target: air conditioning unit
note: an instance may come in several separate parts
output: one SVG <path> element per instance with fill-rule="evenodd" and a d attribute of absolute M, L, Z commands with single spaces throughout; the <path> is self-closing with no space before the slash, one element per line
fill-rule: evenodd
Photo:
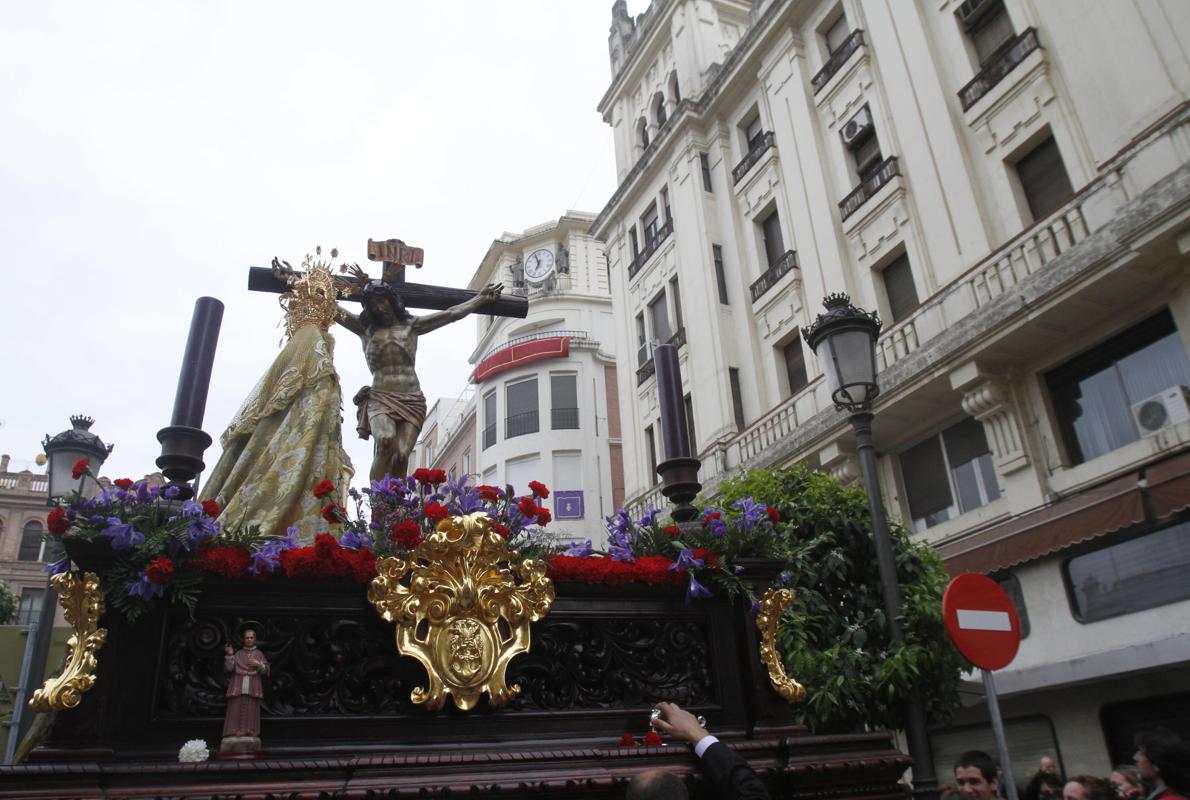
<path fill-rule="evenodd" d="M 850 146 L 866 135 L 872 129 L 872 120 L 869 109 L 865 106 L 850 119 L 844 126 L 841 132 L 841 137 L 844 144 Z"/>
<path fill-rule="evenodd" d="M 956 11 L 956 17 L 968 30 L 980 22 L 983 16 L 997 6 L 1003 7 L 997 0 L 965 0 Z"/>
<path fill-rule="evenodd" d="M 1133 417 L 1142 436 L 1152 435 L 1170 426 L 1190 420 L 1190 391 L 1184 386 L 1175 386 L 1167 389 L 1151 397 L 1132 405 Z"/>

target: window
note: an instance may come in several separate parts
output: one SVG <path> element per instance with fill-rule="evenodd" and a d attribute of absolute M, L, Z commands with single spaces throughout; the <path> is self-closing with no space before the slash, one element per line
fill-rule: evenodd
<path fill-rule="evenodd" d="M 701 171 L 704 191 L 709 192 L 713 191 L 711 179 L 711 173 L 708 154 L 704 152 L 699 155 Z"/>
<path fill-rule="evenodd" d="M 659 479 L 656 469 L 657 465 L 656 446 L 653 426 L 647 426 L 644 430 L 646 455 L 648 459 L 649 475 L 649 483 L 657 483 Z"/>
<path fill-rule="evenodd" d="M 435 446 L 433 442 L 427 442 L 427 459 L 426 466 L 428 467 L 433 465 L 435 456 Z"/>
<path fill-rule="evenodd" d="M 564 429 L 579 429 L 579 422 L 577 396 L 577 376 L 574 374 L 550 375 L 551 387 L 551 429 L 555 430 Z"/>
<path fill-rule="evenodd" d="M 648 306 L 649 316 L 654 340 L 661 343 L 668 342 L 672 334 L 670 327 L 665 293 L 661 292 Z"/>
<path fill-rule="evenodd" d="M 645 327 L 643 312 L 636 315 L 636 327 L 638 346 L 638 366 L 642 366 L 651 359 L 651 354 L 648 343 Z"/>
<path fill-rule="evenodd" d="M 27 626 L 40 614 L 44 593 L 43 589 L 26 588 L 22 590 L 15 624 Z"/>
<path fill-rule="evenodd" d="M 486 449 L 492 446 L 496 443 L 496 430 L 497 418 L 496 395 L 495 391 L 491 391 L 485 395 L 483 400 L 484 406 L 484 417 L 483 448 Z"/>
<path fill-rule="evenodd" d="M 919 304 L 910 263 L 907 254 L 902 254 L 882 270 L 882 277 L 891 317 L 894 324 L 909 315 Z"/>
<path fill-rule="evenodd" d="M 884 161 L 869 108 L 865 106 L 850 119 L 842 131 L 845 145 L 852 157 L 854 163 L 856 176 L 860 182 L 868 181 Z"/>
<path fill-rule="evenodd" d="M 669 199 L 668 186 L 663 186 L 660 191 L 660 197 L 661 205 L 664 211 L 664 216 L 666 224 L 672 223 L 672 214 Z"/>
<path fill-rule="evenodd" d="M 674 325 L 678 331 L 684 330 L 681 301 L 679 290 L 679 280 L 676 275 L 669 280 L 669 294 L 673 304 L 674 314 Z"/>
<path fill-rule="evenodd" d="M 808 377 L 806 371 L 803 351 L 800 337 L 796 337 L 782 348 L 789 388 L 790 397 L 808 385 Z"/>
<path fill-rule="evenodd" d="M 654 110 L 654 115 L 658 129 L 665 124 L 667 117 L 663 95 L 658 94 L 655 101 Z"/>
<path fill-rule="evenodd" d="M 465 476 L 471 474 L 471 452 L 469 448 L 462 453 L 462 471 Z"/>
<path fill-rule="evenodd" d="M 1046 378 L 1051 395 L 1054 414 L 1071 464 L 1080 464 L 1137 440 L 1140 436 L 1131 415 L 1131 406 L 1171 387 L 1190 386 L 1190 364 L 1169 311 L 1163 312 L 1049 373 Z"/>
<path fill-rule="evenodd" d="M 669 90 L 672 102 L 675 106 L 682 101 L 676 71 L 673 71 L 669 79 Z"/>
<path fill-rule="evenodd" d="M 785 251 L 778 212 L 774 209 L 761 223 L 763 242 L 767 263 L 767 268 L 772 268 L 780 261 Z"/>
<path fill-rule="evenodd" d="M 635 226 L 629 229 L 630 245 L 634 260 L 639 257 L 640 250 L 638 238 Z"/>
<path fill-rule="evenodd" d="M 957 13 L 968 37 L 974 48 L 978 62 L 982 66 L 993 60 L 1001 48 L 1014 37 L 1013 26 L 1001 0 L 969 0 L 962 5 Z"/>
<path fill-rule="evenodd" d="M 763 133 L 763 129 L 759 113 L 750 118 L 748 123 L 744 126 L 744 133 L 747 150 L 750 150 L 759 145 Z"/>
<path fill-rule="evenodd" d="M 653 203 L 640 218 L 643 232 L 643 237 L 646 248 L 652 247 L 655 242 L 659 228 L 657 205 Z"/>
<path fill-rule="evenodd" d="M 1014 164 L 1016 172 L 1033 220 L 1037 221 L 1047 216 L 1061 206 L 1074 192 L 1055 140 L 1050 135 Z"/>
<path fill-rule="evenodd" d="M 962 421 L 914 446 L 899 456 L 911 516 L 915 530 L 921 531 L 956 516 L 984 505 L 1000 496 L 997 478 L 982 424 L 971 417 Z"/>
<path fill-rule="evenodd" d="M 649 146 L 649 139 L 646 119 L 642 117 L 638 120 L 637 129 L 638 140 L 641 148 L 644 149 Z"/>
<path fill-rule="evenodd" d="M 743 431 L 746 427 L 739 373 L 739 369 L 734 367 L 729 367 L 729 380 L 735 423 L 738 431 Z"/>
<path fill-rule="evenodd" d="M 698 453 L 697 437 L 696 439 L 692 397 L 688 392 L 683 399 L 687 424 L 687 432 L 692 453 Z"/>
<path fill-rule="evenodd" d="M 19 561 L 40 561 L 43 533 L 43 525 L 38 521 L 33 520 L 26 523 L 23 528 L 18 557 Z"/>
<path fill-rule="evenodd" d="M 828 54 L 834 54 L 843 44 L 849 35 L 850 31 L 846 15 L 840 14 L 837 20 L 828 27 L 823 34 Z"/>
<path fill-rule="evenodd" d="M 1019 580 L 1013 573 L 1006 573 L 989 575 L 1008 594 L 1017 613 L 1020 625 L 1021 639 L 1027 638 L 1030 631 L 1030 626 L 1023 594 Z"/>
<path fill-rule="evenodd" d="M 537 378 L 526 380 L 506 385 L 506 438 L 535 433 L 539 430 L 538 409 L 538 393 Z"/>
<path fill-rule="evenodd" d="M 1102 730 L 1109 754 L 1110 764 L 1130 764 L 1136 750 L 1135 735 L 1142 730 L 1158 726 L 1169 729 L 1184 739 L 1190 739 L 1190 692 L 1127 699 L 1126 701 L 1103 705 L 1100 712 Z"/>
<path fill-rule="evenodd" d="M 1066 562 L 1064 571 L 1073 614 L 1081 622 L 1087 623 L 1165 605 L 1190 598 L 1190 583 L 1185 579 L 1190 567 L 1190 522 L 1183 522 L 1148 534 L 1073 557 Z"/>
<path fill-rule="evenodd" d="M 716 280 L 719 298 L 719 302 L 724 305 L 729 304 L 723 258 L 722 247 L 717 244 L 712 244 L 712 250 Z"/>

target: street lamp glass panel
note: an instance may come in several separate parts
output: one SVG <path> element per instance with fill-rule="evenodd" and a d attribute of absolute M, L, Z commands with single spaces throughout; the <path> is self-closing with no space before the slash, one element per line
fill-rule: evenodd
<path fill-rule="evenodd" d="M 863 328 L 844 328 L 827 335 L 819 347 L 818 354 L 833 393 L 843 390 L 843 399 L 850 405 L 862 405 L 870 402 L 875 396 L 876 381 L 873 339 L 868 330 Z"/>
<path fill-rule="evenodd" d="M 49 455 L 48 471 L 49 479 L 49 497 L 54 500 L 63 500 L 76 490 L 81 496 L 88 497 L 96 492 L 97 485 L 91 477 L 86 475 L 77 480 L 72 477 L 72 470 L 75 463 L 82 458 L 89 459 L 92 472 L 97 472 L 102 462 L 97 460 L 93 453 L 81 448 L 67 447 L 57 447 Z"/>

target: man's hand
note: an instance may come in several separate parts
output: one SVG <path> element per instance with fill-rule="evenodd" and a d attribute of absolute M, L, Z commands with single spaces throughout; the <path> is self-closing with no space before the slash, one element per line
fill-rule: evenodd
<path fill-rule="evenodd" d="M 484 289 L 479 292 L 478 296 L 482 298 L 483 302 L 487 302 L 498 299 L 502 293 L 503 287 L 502 283 L 496 284 L 488 284 Z"/>
<path fill-rule="evenodd" d="M 652 721 L 652 726 L 662 733 L 684 740 L 693 745 L 709 734 L 707 730 L 700 724 L 695 716 L 672 703 L 660 702 L 655 707 L 661 711 L 661 716 Z"/>
<path fill-rule="evenodd" d="M 287 261 L 281 261 L 278 257 L 274 257 L 271 264 L 271 270 L 274 277 L 279 280 L 288 282 L 290 278 L 294 277 L 298 274 Z"/>
<path fill-rule="evenodd" d="M 225 643 L 225 654 L 228 656 L 234 656 L 234 651 L 232 645 L 229 643 Z"/>
<path fill-rule="evenodd" d="M 340 265 L 340 272 L 349 274 L 366 286 L 371 280 L 366 271 L 359 267 L 358 263 L 345 263 Z"/>

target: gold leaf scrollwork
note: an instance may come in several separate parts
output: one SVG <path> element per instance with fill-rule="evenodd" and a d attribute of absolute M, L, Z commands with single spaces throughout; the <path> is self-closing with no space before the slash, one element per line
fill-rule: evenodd
<path fill-rule="evenodd" d="M 505 540 L 491 529 L 492 521 L 483 511 L 440 521 L 435 532 L 415 548 L 408 559 L 392 557 L 380 559 L 367 596 L 385 620 L 396 623 L 397 650 L 420 661 L 428 673 L 430 687 L 414 687 L 410 699 L 432 711 L 441 709 L 449 693 L 458 709 L 470 710 L 485 691 L 492 706 L 501 707 L 520 692 L 520 686 L 506 684 L 506 668 L 513 657 L 530 648 L 530 623 L 545 617 L 554 601 L 554 588 L 543 561 L 522 559 L 509 551 Z"/>
<path fill-rule="evenodd" d="M 772 687 L 781 697 L 790 702 L 795 702 L 804 699 L 806 692 L 804 687 L 786 674 L 782 657 L 776 645 L 776 637 L 780 619 L 783 614 L 793 602 L 794 596 L 792 590 L 768 588 L 761 600 L 755 620 L 761 636 L 760 659 L 767 669 Z"/>
<path fill-rule="evenodd" d="M 59 593 L 59 602 L 64 610 L 65 619 L 75 632 L 66 643 L 66 665 L 60 675 L 46 680 L 42 687 L 34 692 L 29 702 L 30 707 L 39 711 L 62 710 L 78 706 L 84 693 L 96 683 L 95 671 L 97 663 L 96 653 L 106 641 L 107 629 L 98 627 L 98 621 L 106 609 L 98 575 L 91 573 L 65 572 L 51 578 L 52 587 Z"/>

